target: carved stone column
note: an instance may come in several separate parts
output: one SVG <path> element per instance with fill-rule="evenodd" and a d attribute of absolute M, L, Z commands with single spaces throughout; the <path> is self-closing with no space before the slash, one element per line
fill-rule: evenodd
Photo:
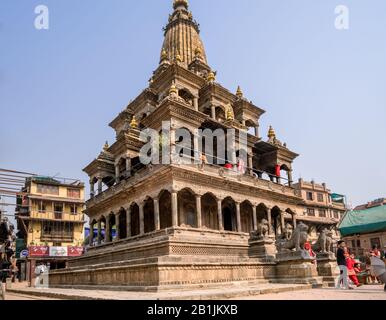
<path fill-rule="evenodd" d="M 288 171 L 288 183 L 291 188 L 293 180 L 291 179 L 293 179 L 292 174 L 292 170 Z"/>
<path fill-rule="evenodd" d="M 193 104 L 195 111 L 199 111 L 198 99 L 199 98 L 195 97 L 193 99 Z"/>
<path fill-rule="evenodd" d="M 252 208 L 253 210 L 253 229 L 254 231 L 257 230 L 257 209 L 255 205 L 254 204 Z"/>
<path fill-rule="evenodd" d="M 115 182 L 118 184 L 120 181 L 120 171 L 119 164 L 115 164 Z"/>
<path fill-rule="evenodd" d="M 178 225 L 178 195 L 176 191 L 173 191 L 172 194 L 172 225 L 173 227 L 177 227 Z"/>
<path fill-rule="evenodd" d="M 154 213 L 155 229 L 156 231 L 160 230 L 160 220 L 159 203 L 159 199 L 154 199 Z"/>
<path fill-rule="evenodd" d="M 171 159 L 170 157 L 171 164 L 174 164 L 176 161 L 176 131 L 175 129 L 171 127 L 170 130 L 170 151 Z"/>
<path fill-rule="evenodd" d="M 253 155 L 249 154 L 248 155 L 248 168 L 250 175 L 253 175 Z"/>
<path fill-rule="evenodd" d="M 94 180 L 90 180 L 90 196 L 92 199 L 95 195 L 95 187 Z"/>
<path fill-rule="evenodd" d="M 111 234 L 109 217 L 106 218 L 105 231 L 105 243 L 107 243 L 111 242 Z"/>
<path fill-rule="evenodd" d="M 195 164 L 199 164 L 200 157 L 199 150 L 199 141 L 198 130 L 195 130 L 193 139 L 194 151 L 194 162 Z"/>
<path fill-rule="evenodd" d="M 285 228 L 285 216 L 284 218 L 285 212 L 281 210 L 280 213 L 280 219 L 281 233 L 284 234 Z"/>
<path fill-rule="evenodd" d="M 92 246 L 93 246 L 94 232 L 94 225 L 92 224 L 90 224 L 90 228 L 89 241 L 89 245 Z"/>
<path fill-rule="evenodd" d="M 236 202 L 236 210 L 237 226 L 237 232 L 242 232 L 241 223 L 241 215 L 240 202 Z"/>
<path fill-rule="evenodd" d="M 292 216 L 293 226 L 295 230 L 297 226 L 297 219 L 296 214 L 293 214 Z"/>
<path fill-rule="evenodd" d="M 217 202 L 218 214 L 218 219 L 219 229 L 220 231 L 224 231 L 223 219 L 222 210 L 222 200 L 218 200 Z"/>
<path fill-rule="evenodd" d="M 98 222 L 98 227 L 97 240 L 97 244 L 99 245 L 101 244 L 102 236 L 101 221 L 101 219 L 99 219 Z"/>
<path fill-rule="evenodd" d="M 259 138 L 260 136 L 259 131 L 259 127 L 260 129 L 259 125 L 256 125 L 255 130 L 255 136 Z"/>
<path fill-rule="evenodd" d="M 213 104 L 211 107 L 211 116 L 213 120 L 216 120 L 216 108 Z"/>
<path fill-rule="evenodd" d="M 196 195 L 196 207 L 197 223 L 197 227 L 199 230 L 202 226 L 202 212 L 201 199 L 201 195 Z"/>
<path fill-rule="evenodd" d="M 115 241 L 117 241 L 121 239 L 120 228 L 120 218 L 119 220 L 120 215 L 119 213 L 117 214 L 115 214 L 115 220 L 116 230 L 116 234 Z"/>
<path fill-rule="evenodd" d="M 269 226 L 269 235 L 272 235 L 274 230 L 272 230 L 272 208 L 267 208 L 267 218 Z"/>
<path fill-rule="evenodd" d="M 144 202 L 141 202 L 139 206 L 139 214 L 140 230 L 140 235 L 144 235 Z"/>
<path fill-rule="evenodd" d="M 128 178 L 131 177 L 132 163 L 131 159 L 132 158 L 128 157 L 126 159 L 126 175 Z"/>
<path fill-rule="evenodd" d="M 129 239 L 132 236 L 131 231 L 131 210 L 130 206 L 127 210 L 127 235 Z"/>
<path fill-rule="evenodd" d="M 102 192 L 102 178 L 98 178 L 98 194 L 101 194 Z"/>

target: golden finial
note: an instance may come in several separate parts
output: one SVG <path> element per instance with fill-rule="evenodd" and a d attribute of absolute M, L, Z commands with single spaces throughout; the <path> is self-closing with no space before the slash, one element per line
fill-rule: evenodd
<path fill-rule="evenodd" d="M 210 71 L 207 76 L 207 81 L 210 82 L 214 82 L 216 80 L 215 73 L 212 71 Z"/>
<path fill-rule="evenodd" d="M 161 54 L 161 62 L 164 61 L 168 59 L 168 55 L 166 50 L 164 47 Z"/>
<path fill-rule="evenodd" d="M 195 52 L 195 57 L 197 58 L 201 58 L 202 54 L 202 52 L 200 48 L 198 47 L 196 48 L 194 54 Z"/>
<path fill-rule="evenodd" d="M 169 90 L 169 93 L 170 95 L 175 94 L 177 95 L 178 94 L 178 90 L 175 84 L 173 83 Z"/>
<path fill-rule="evenodd" d="M 132 129 L 136 129 L 138 128 L 138 124 L 135 116 L 133 116 L 131 121 L 130 126 Z"/>
<path fill-rule="evenodd" d="M 268 138 L 271 140 L 272 139 L 276 139 L 276 135 L 275 131 L 272 126 L 270 126 L 268 134 Z"/>
<path fill-rule="evenodd" d="M 105 151 L 107 151 L 109 149 L 109 145 L 108 141 L 106 141 L 104 146 L 103 149 Z"/>
<path fill-rule="evenodd" d="M 174 0 L 173 8 L 175 9 L 179 7 L 178 6 L 182 5 L 186 7 L 184 8 L 188 8 L 188 1 L 186 0 Z"/>
<path fill-rule="evenodd" d="M 239 99 L 243 98 L 243 93 L 240 86 L 238 86 L 237 90 L 236 95 Z"/>
<path fill-rule="evenodd" d="M 182 63 L 183 60 L 182 59 L 181 54 L 180 56 L 179 52 L 177 52 L 175 57 L 175 61 L 178 63 Z"/>
<path fill-rule="evenodd" d="M 229 103 L 227 110 L 227 121 L 233 121 L 234 119 L 233 113 L 232 111 L 232 107 Z"/>

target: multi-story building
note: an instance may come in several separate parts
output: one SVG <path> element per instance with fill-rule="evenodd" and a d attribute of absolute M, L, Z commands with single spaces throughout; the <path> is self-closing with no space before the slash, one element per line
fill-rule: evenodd
<path fill-rule="evenodd" d="M 298 220 L 302 221 L 308 225 L 311 238 L 311 240 L 316 240 L 318 232 L 325 228 L 332 230 L 336 238 L 340 237 L 337 227 L 338 224 L 344 216 L 347 210 L 344 196 L 333 193 L 328 189 L 326 183 L 318 184 L 313 181 L 309 182 L 299 179 L 298 183 L 294 184 L 293 186 L 301 195 L 304 201 L 304 211 L 298 216 Z"/>
<path fill-rule="evenodd" d="M 26 266 L 22 266 L 22 269 L 26 268 L 27 278 L 30 280 L 37 262 L 42 262 L 50 265 L 51 269 L 65 268 L 68 257 L 77 256 L 82 253 L 82 248 L 84 236 L 83 228 L 84 224 L 84 184 L 79 181 L 36 176 L 26 179 L 25 185 L 18 196 L 16 212 L 19 238 L 24 239 L 25 246 L 28 250 L 28 257 L 25 257 Z"/>

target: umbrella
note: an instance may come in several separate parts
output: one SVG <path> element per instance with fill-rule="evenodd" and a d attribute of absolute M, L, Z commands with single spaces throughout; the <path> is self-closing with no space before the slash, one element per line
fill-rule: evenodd
<path fill-rule="evenodd" d="M 385 264 L 382 260 L 377 257 L 371 257 L 371 266 L 375 275 L 382 280 L 382 282 L 386 283 L 386 268 Z"/>

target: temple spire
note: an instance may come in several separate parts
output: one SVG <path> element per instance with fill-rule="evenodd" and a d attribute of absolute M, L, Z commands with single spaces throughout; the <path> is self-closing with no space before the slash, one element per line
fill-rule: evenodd
<path fill-rule="evenodd" d="M 173 6 L 174 12 L 169 17 L 168 25 L 164 29 L 165 33 L 165 37 L 163 45 L 161 49 L 161 61 L 164 60 L 175 61 L 178 55 L 181 59 L 181 66 L 188 67 L 193 60 L 199 57 L 202 62 L 207 65 L 207 60 L 204 46 L 199 35 L 200 32 L 198 23 L 194 19 L 192 14 L 189 10 L 189 5 L 187 0 L 173 0 Z M 167 60 L 165 56 L 165 51 L 167 54 Z"/>

